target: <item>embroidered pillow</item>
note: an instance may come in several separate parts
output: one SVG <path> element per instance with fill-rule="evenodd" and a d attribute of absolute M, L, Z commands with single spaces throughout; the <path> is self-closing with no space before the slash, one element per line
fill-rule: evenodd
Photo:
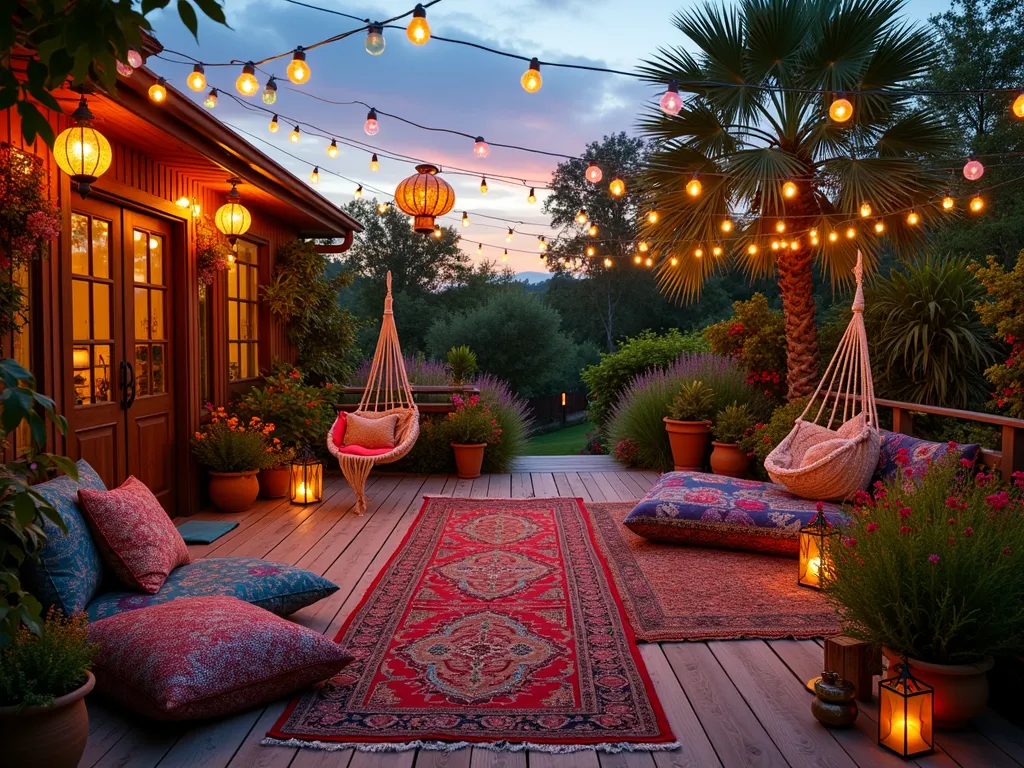
<path fill-rule="evenodd" d="M 111 491 L 79 490 L 79 497 L 90 529 L 104 559 L 121 583 L 130 588 L 151 594 L 157 593 L 175 567 L 190 563 L 190 557 L 185 543 L 160 503 L 144 483 L 131 475 L 119 488 Z"/>
<path fill-rule="evenodd" d="M 355 445 L 368 449 L 394 448 L 396 441 L 395 435 L 399 418 L 397 414 L 392 414 L 375 418 L 366 418 L 354 414 L 347 414 L 343 446 Z"/>
<path fill-rule="evenodd" d="M 67 528 L 66 533 L 48 519 L 43 522 L 46 541 L 40 553 L 38 563 L 27 563 L 25 570 L 26 580 L 32 592 L 43 604 L 44 612 L 51 607 L 57 607 L 67 615 L 82 611 L 99 590 L 103 575 L 103 560 L 86 524 L 78 499 L 79 488 L 106 490 L 103 481 L 84 459 L 76 463 L 79 477 L 77 482 L 65 475 L 33 487 L 56 509 Z"/>
<path fill-rule="evenodd" d="M 888 481 L 896 476 L 898 465 L 896 458 L 901 449 L 907 451 L 908 466 L 917 478 L 925 471 L 929 463 L 939 462 L 951 449 L 959 451 L 961 458 L 973 462 L 979 455 L 981 446 L 977 444 L 960 444 L 929 441 L 903 434 L 880 430 L 881 446 L 877 467 L 871 481 Z"/>
<path fill-rule="evenodd" d="M 267 703 L 334 676 L 353 659 L 325 636 L 232 597 L 185 598 L 100 620 L 89 627 L 89 640 L 101 644 L 93 668 L 97 681 L 96 690 L 135 712 L 160 720 L 180 720 L 218 717 Z"/>

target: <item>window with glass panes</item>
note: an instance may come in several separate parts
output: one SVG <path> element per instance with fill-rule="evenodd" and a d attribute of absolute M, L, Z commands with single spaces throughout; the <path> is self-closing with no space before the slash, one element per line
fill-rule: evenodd
<path fill-rule="evenodd" d="M 113 282 L 110 258 L 110 222 L 87 214 L 71 213 L 71 251 L 73 338 L 72 373 L 76 407 L 113 400 L 113 363 L 111 359 L 113 347 L 111 312 L 113 293 Z"/>
<path fill-rule="evenodd" d="M 228 360 L 230 381 L 258 377 L 258 248 L 255 244 L 238 239 L 234 262 L 227 273 L 228 291 Z"/>

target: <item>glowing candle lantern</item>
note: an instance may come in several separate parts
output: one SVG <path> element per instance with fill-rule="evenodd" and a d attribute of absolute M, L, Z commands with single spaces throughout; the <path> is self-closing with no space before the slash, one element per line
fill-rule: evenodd
<path fill-rule="evenodd" d="M 934 691 L 932 687 L 912 676 L 906 662 L 896 665 L 893 677 L 882 680 L 879 686 L 878 743 L 905 759 L 931 753 L 934 748 L 933 717 Z"/>
<path fill-rule="evenodd" d="M 92 185 L 110 166 L 112 159 L 112 152 L 109 142 L 100 132 L 90 126 L 94 116 L 88 108 L 84 95 L 80 100 L 79 105 L 71 115 L 74 125 L 61 132 L 54 141 L 53 154 L 58 167 L 76 183 L 79 192 L 84 199 L 89 193 Z"/>
<path fill-rule="evenodd" d="M 307 504 L 321 501 L 323 484 L 323 465 L 310 453 L 304 453 L 290 465 L 290 499 L 291 503 Z"/>
<path fill-rule="evenodd" d="M 830 567 L 829 552 L 832 543 L 839 534 L 827 519 L 820 502 L 817 513 L 810 523 L 799 530 L 799 566 L 798 585 L 817 589 L 821 589 L 821 580 Z"/>
<path fill-rule="evenodd" d="M 587 181 L 595 184 L 601 181 L 603 173 L 600 167 L 592 160 L 590 160 L 585 175 Z"/>
<path fill-rule="evenodd" d="M 971 181 L 975 181 L 981 178 L 984 173 L 984 167 L 982 163 L 975 159 L 971 158 L 964 166 L 962 171 L 965 178 Z"/>

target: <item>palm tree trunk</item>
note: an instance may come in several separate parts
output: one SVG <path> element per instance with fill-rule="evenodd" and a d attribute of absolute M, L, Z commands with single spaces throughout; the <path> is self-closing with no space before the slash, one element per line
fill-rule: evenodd
<path fill-rule="evenodd" d="M 817 383 L 819 356 L 813 289 L 812 265 L 813 253 L 808 247 L 795 252 L 787 249 L 780 252 L 776 263 L 779 275 L 778 283 L 782 296 L 787 344 L 787 388 L 789 400 L 812 394 Z"/>

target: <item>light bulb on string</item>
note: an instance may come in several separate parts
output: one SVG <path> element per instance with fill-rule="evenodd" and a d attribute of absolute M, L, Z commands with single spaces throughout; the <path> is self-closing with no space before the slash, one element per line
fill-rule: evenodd
<path fill-rule="evenodd" d="M 777 240 L 772 240 L 770 246 L 773 251 L 775 251 L 779 250 L 780 246 L 780 242 Z"/>
<path fill-rule="evenodd" d="M 476 251 L 478 255 L 482 255 L 483 251 L 483 248 L 482 243 L 478 243 L 478 246 Z"/>
<path fill-rule="evenodd" d="M 964 177 L 970 181 L 976 181 L 982 177 L 985 169 L 982 163 L 972 157 L 968 161 L 964 166 L 962 170 Z"/>
<path fill-rule="evenodd" d="M 677 81 L 672 81 L 669 85 L 659 101 L 660 107 L 665 114 L 672 116 L 678 115 L 683 105 L 682 99 L 679 93 Z"/>
<path fill-rule="evenodd" d="M 829 241 L 833 243 L 837 242 L 839 238 L 838 232 L 831 231 L 828 236 Z"/>
<path fill-rule="evenodd" d="M 669 262 L 672 267 L 677 267 L 679 263 L 679 259 L 674 256 L 670 258 Z"/>
<path fill-rule="evenodd" d="M 289 135 L 289 140 L 293 143 L 299 143 L 301 136 L 301 130 L 299 125 L 295 125 L 293 129 Z"/>
<path fill-rule="evenodd" d="M 156 103 L 161 103 L 166 100 L 167 96 L 166 85 L 166 79 L 160 76 L 155 83 L 148 89 L 149 98 Z"/>
<path fill-rule="evenodd" d="M 547 251 L 547 246 L 546 239 L 541 235 L 538 239 L 538 249 L 543 252 Z"/>
<path fill-rule="evenodd" d="M 586 249 L 586 255 L 589 257 L 593 257 L 596 253 L 596 249 L 593 245 L 589 245 Z"/>
<path fill-rule="evenodd" d="M 797 195 L 798 191 L 797 185 L 792 181 L 788 181 L 783 184 L 782 193 L 785 198 L 791 199 Z"/>
<path fill-rule="evenodd" d="M 726 218 L 722 222 L 720 226 L 722 232 L 728 233 L 732 231 L 733 227 L 733 223 L 730 219 Z"/>
<path fill-rule="evenodd" d="M 300 46 L 294 50 L 292 60 L 288 65 L 286 71 L 288 77 L 291 82 L 300 85 L 306 83 L 310 76 L 311 72 L 306 60 L 306 54 L 303 48 Z"/>
<path fill-rule="evenodd" d="M 136 48 L 130 48 L 127 55 L 127 63 L 136 70 L 144 64 L 144 59 L 141 53 Z"/>
<path fill-rule="evenodd" d="M 362 185 L 358 185 L 354 193 L 354 197 L 357 199 L 361 199 L 363 196 L 363 189 Z"/>
<path fill-rule="evenodd" d="M 486 177 L 481 177 L 480 190 L 481 194 L 486 194 L 488 191 L 488 187 Z"/>
<path fill-rule="evenodd" d="M 374 108 L 371 108 L 368 113 L 364 126 L 364 132 L 370 136 L 376 135 L 379 131 L 379 124 L 376 112 Z"/>
<path fill-rule="evenodd" d="M 658 223 L 660 217 L 658 211 L 653 208 L 647 213 L 647 223 L 653 225 Z"/>
<path fill-rule="evenodd" d="M 502 261 L 504 262 L 508 262 L 509 257 L 507 247 L 503 252 Z M 481 252 L 481 249 L 478 249 L 478 252 Z"/>
<path fill-rule="evenodd" d="M 530 61 L 528 70 L 521 76 L 521 86 L 529 93 L 534 93 L 540 89 L 542 85 L 542 77 L 540 73 L 540 65 L 538 59 L 535 57 Z"/>
<path fill-rule="evenodd" d="M 429 41 L 431 33 L 429 24 L 426 18 L 426 12 L 422 4 L 417 4 L 413 12 L 413 15 L 407 27 L 407 37 L 414 45 L 422 45 Z"/>
<path fill-rule="evenodd" d="M 980 212 L 984 207 L 984 200 L 979 196 L 975 196 L 970 200 L 969 207 L 970 211 L 974 213 Z"/>
<path fill-rule="evenodd" d="M 196 92 L 202 91 L 206 85 L 205 69 L 201 63 L 196 63 L 193 68 L 186 81 L 189 88 Z"/>
<path fill-rule="evenodd" d="M 640 241 L 638 245 L 638 250 L 642 253 L 646 253 L 649 249 L 649 244 L 645 241 Z"/>
<path fill-rule="evenodd" d="M 792 251 L 798 251 L 801 245 L 799 240 L 794 240 L 790 242 L 789 246 Z"/>
<path fill-rule="evenodd" d="M 601 181 L 603 174 L 601 168 L 597 165 L 595 161 L 592 160 L 588 162 L 588 166 L 585 175 L 587 181 L 595 184 Z"/>
<path fill-rule="evenodd" d="M 712 247 L 712 253 L 715 257 L 719 257 L 723 254 L 723 249 L 717 245 Z"/>
<path fill-rule="evenodd" d="M 912 226 L 916 226 L 920 222 L 920 218 L 919 214 L 912 210 L 907 216 L 907 221 L 908 225 Z"/>
<path fill-rule="evenodd" d="M 468 228 L 471 223 L 467 212 L 463 212 L 461 223 L 464 228 Z"/>
<path fill-rule="evenodd" d="M 780 233 L 784 233 L 786 230 L 786 224 L 784 220 L 779 220 L 775 225 L 776 232 Z"/>
<path fill-rule="evenodd" d="M 595 237 L 598 235 L 599 229 L 597 224 L 592 222 L 588 228 L 588 235 L 591 237 Z"/>
<path fill-rule="evenodd" d="M 332 139 L 332 140 L 326 151 L 328 157 L 335 158 L 339 154 L 339 150 L 336 141 Z"/>
<path fill-rule="evenodd" d="M 1013 102 L 1011 108 L 1014 115 L 1019 118 L 1024 118 L 1024 93 L 1019 94 Z"/>
<path fill-rule="evenodd" d="M 947 192 L 943 198 L 941 202 L 942 208 L 947 211 L 951 211 L 955 206 L 955 201 L 953 197 Z"/>
<path fill-rule="evenodd" d="M 266 84 L 261 98 L 263 102 L 268 105 L 273 105 L 277 99 L 277 85 L 276 80 L 272 75 L 268 80 Z"/>
<path fill-rule="evenodd" d="M 530 188 L 527 198 L 527 202 L 530 204 L 536 203 L 536 196 L 534 188 Z"/>
<path fill-rule="evenodd" d="M 695 248 L 693 256 L 698 259 L 703 258 L 704 252 L 702 248 L 699 246 Z"/>
<path fill-rule="evenodd" d="M 443 236 L 443 232 L 439 225 L 435 225 L 432 234 L 435 239 L 439 239 Z"/>
<path fill-rule="evenodd" d="M 638 254 L 634 256 L 633 260 L 635 264 L 639 265 L 643 262 L 643 257 Z"/>
<path fill-rule="evenodd" d="M 757 243 L 751 243 L 747 248 L 747 253 L 752 256 L 757 254 L 759 250 Z"/>
<path fill-rule="evenodd" d="M 615 198 L 620 198 L 626 193 L 626 186 L 624 181 L 620 177 L 616 177 L 610 182 L 609 190 L 610 195 Z"/>
<path fill-rule="evenodd" d="M 370 55 L 377 56 L 384 52 L 386 45 L 383 33 L 383 27 L 378 23 L 373 23 L 368 26 L 368 31 L 365 43 L 365 49 Z"/>
<path fill-rule="evenodd" d="M 649 268 L 653 266 L 653 260 L 651 257 L 647 257 L 644 262 L 645 266 Z"/>
<path fill-rule="evenodd" d="M 319 174 L 319 169 L 316 165 L 310 175 L 310 181 L 314 184 L 318 184 L 320 179 Z"/>
<path fill-rule="evenodd" d="M 269 124 L 268 128 L 271 133 L 277 133 L 279 130 L 278 115 L 274 114 Z"/>
<path fill-rule="evenodd" d="M 389 206 L 387 202 L 379 202 L 377 208 L 378 214 L 383 215 L 388 211 Z"/>
<path fill-rule="evenodd" d="M 373 153 L 369 164 L 369 168 L 371 172 L 375 172 L 379 171 L 380 165 L 378 158 L 376 153 Z"/>
<path fill-rule="evenodd" d="M 611 268 L 614 264 L 613 260 L 609 257 L 605 257 L 603 261 L 603 265 L 607 268 Z"/>
<path fill-rule="evenodd" d="M 700 196 L 702 192 L 702 185 L 698 178 L 696 172 L 686 186 L 686 191 L 689 196 L 695 198 Z"/>
<path fill-rule="evenodd" d="M 204 102 L 204 106 L 208 108 L 208 109 L 212 109 L 216 107 L 218 100 L 218 91 L 216 88 L 212 88 L 209 92 Z"/>
<path fill-rule="evenodd" d="M 834 99 L 829 108 L 829 115 L 834 122 L 843 123 L 847 121 L 852 117 L 853 111 L 853 106 L 843 93 L 839 93 L 836 99 Z"/>
<path fill-rule="evenodd" d="M 872 212 L 872 207 L 866 202 L 860 206 L 859 213 L 862 218 L 867 218 L 871 216 Z"/>
<path fill-rule="evenodd" d="M 236 80 L 236 88 L 240 94 L 247 97 L 255 95 L 258 89 L 258 82 L 255 76 L 255 68 L 252 62 L 247 62 L 243 67 L 242 72 Z"/>
<path fill-rule="evenodd" d="M 855 227 L 848 227 L 846 231 L 846 237 L 849 239 L 854 239 L 857 233 Z"/>
<path fill-rule="evenodd" d="M 479 136 L 475 138 L 474 149 L 474 155 L 480 158 L 486 158 L 489 153 L 489 146 L 483 138 Z"/>
<path fill-rule="evenodd" d="M 587 223 L 588 219 L 588 215 L 585 209 L 581 208 L 576 215 L 575 218 L 576 223 L 582 225 Z"/>
<path fill-rule="evenodd" d="M 506 242 L 511 243 L 513 239 L 514 235 L 514 230 L 510 227 L 509 226 L 506 236 Z"/>
<path fill-rule="evenodd" d="M 117 60 L 115 66 L 117 73 L 121 75 L 126 78 L 131 77 L 135 70 L 128 64 Z"/>

